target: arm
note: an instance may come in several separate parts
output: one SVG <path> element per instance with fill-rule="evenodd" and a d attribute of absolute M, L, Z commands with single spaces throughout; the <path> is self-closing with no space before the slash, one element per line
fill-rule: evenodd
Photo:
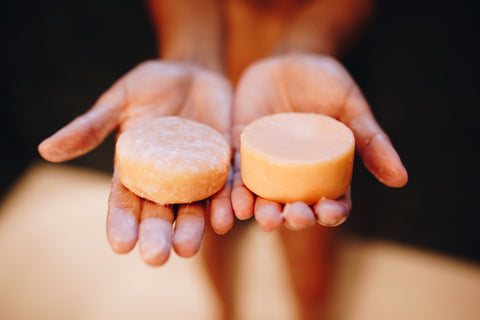
<path fill-rule="evenodd" d="M 274 53 L 278 54 L 296 52 L 305 52 L 323 54 L 327 54 L 333 56 L 337 56 L 343 53 L 364 29 L 372 14 L 373 8 L 373 0 L 325 0 L 309 2 L 294 13 L 284 32 L 282 37 L 274 49 Z"/>
<path fill-rule="evenodd" d="M 386 134 L 375 120 L 369 106 L 355 82 L 342 65 L 333 56 L 339 55 L 348 45 L 368 18 L 371 7 L 371 1 L 339 0 L 326 0 L 310 3 L 293 13 L 282 38 L 278 42 L 272 56 L 255 63 L 246 70 L 238 84 L 234 105 L 234 147 L 238 150 L 240 133 L 246 125 L 258 118 L 272 113 L 293 111 L 300 112 L 315 112 L 333 117 L 345 123 L 353 131 L 356 141 L 356 147 L 365 165 L 378 180 L 391 187 L 400 187 L 406 184 L 408 178 L 407 173 L 399 157 Z M 273 230 L 285 223 L 294 229 L 306 229 L 316 220 L 325 226 L 334 226 L 344 222 L 351 210 L 350 187 L 345 195 L 337 199 L 321 199 L 313 208 L 301 203 L 284 207 L 277 203 L 254 196 L 241 182 L 238 162 L 236 162 L 236 172 L 231 201 L 238 219 L 247 219 L 254 214 L 261 227 L 267 230 Z"/>
<path fill-rule="evenodd" d="M 191 0 L 187 1 L 169 0 L 148 0 L 153 26 L 156 31 L 159 55 L 162 59 L 182 61 L 193 63 L 218 72 L 223 72 L 224 65 L 223 39 L 221 13 L 218 2 L 214 0 Z"/>
<path fill-rule="evenodd" d="M 171 60 L 155 60 L 142 63 L 115 82 L 96 102 L 93 107 L 40 144 L 39 152 L 47 160 L 55 162 L 66 161 L 82 155 L 97 147 L 114 129 L 120 133 L 133 124 L 152 118 L 174 115 L 188 118 L 211 126 L 228 138 L 230 129 L 232 92 L 230 82 L 221 74 L 222 62 L 219 16 L 213 1 L 201 7 L 197 0 L 187 1 L 152 1 L 150 3 L 163 58 Z M 213 229 L 219 233 L 225 233 L 232 227 L 234 218 L 229 199 L 224 195 L 230 192 L 228 183 L 217 195 L 212 196 L 209 207 L 205 201 L 187 205 L 179 205 L 175 214 L 172 206 L 162 206 L 140 198 L 124 187 L 114 171 L 107 215 L 107 238 L 113 250 L 118 253 L 126 253 L 132 250 L 138 240 L 140 252 L 145 262 L 152 265 L 163 265 L 168 258 L 172 247 L 179 256 L 186 257 L 192 256 L 199 250 L 204 230 L 206 216 L 210 218 Z"/>

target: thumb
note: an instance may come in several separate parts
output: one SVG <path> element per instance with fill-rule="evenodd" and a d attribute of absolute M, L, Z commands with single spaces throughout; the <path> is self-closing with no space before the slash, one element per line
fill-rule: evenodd
<path fill-rule="evenodd" d="M 344 113 L 340 119 L 351 128 L 355 136 L 357 149 L 367 169 L 381 182 L 390 187 L 402 187 L 408 182 L 408 174 L 390 140 L 385 132 L 384 132 L 376 121 L 365 99 L 357 86 L 355 84 L 347 98 Z"/>
<path fill-rule="evenodd" d="M 38 151 L 43 158 L 52 162 L 61 162 L 73 159 L 85 154 L 98 146 L 118 125 L 121 111 L 125 103 L 125 92 L 122 81 L 119 80 L 99 98 L 95 104 L 90 110 L 76 118 L 64 127 L 48 138 L 43 141 L 38 147 Z"/>

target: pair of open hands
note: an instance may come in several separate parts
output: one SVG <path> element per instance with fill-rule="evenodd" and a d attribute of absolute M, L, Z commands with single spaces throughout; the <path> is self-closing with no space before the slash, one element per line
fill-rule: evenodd
<path fill-rule="evenodd" d="M 120 133 L 133 124 L 151 118 L 173 115 L 189 118 L 206 124 L 221 132 L 231 142 L 235 153 L 233 174 L 222 189 L 208 201 L 172 206 L 162 206 L 137 197 L 123 186 L 114 171 L 107 220 L 107 237 L 114 251 L 121 253 L 130 252 L 138 240 L 140 253 L 145 262 L 151 265 L 162 265 L 168 259 L 172 246 L 178 255 L 185 257 L 193 256 L 199 249 L 205 226 L 205 219 L 209 216 L 212 227 L 219 234 L 225 233 L 232 228 L 235 216 L 240 219 L 247 219 L 254 215 L 260 226 L 266 231 L 275 230 L 284 224 L 292 229 L 299 230 L 307 228 L 317 221 L 323 225 L 334 226 L 343 222 L 351 210 L 350 188 L 342 198 L 335 200 L 322 199 L 312 207 L 300 202 L 284 205 L 255 196 L 243 185 L 240 177 L 239 136 L 244 127 L 252 121 L 266 115 L 281 112 L 314 112 L 328 115 L 340 120 L 353 130 L 356 140 L 356 147 L 366 166 L 380 181 L 389 186 L 400 187 L 407 183 L 407 173 L 387 136 L 376 122 L 367 103 L 352 78 L 337 60 L 327 56 L 303 54 L 293 54 L 265 59 L 250 66 L 243 75 L 234 94 L 230 83 L 224 76 L 187 63 L 167 61 L 151 61 L 142 63 L 120 79 L 102 95 L 91 109 L 47 139 L 39 147 L 40 154 L 49 161 L 62 162 L 82 155 L 97 147 L 115 128 Z"/>

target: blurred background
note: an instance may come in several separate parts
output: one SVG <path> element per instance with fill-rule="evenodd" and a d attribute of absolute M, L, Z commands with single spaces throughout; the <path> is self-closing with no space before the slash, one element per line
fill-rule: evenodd
<path fill-rule="evenodd" d="M 375 243 L 373 247 L 365 246 L 358 250 L 400 251 L 399 257 L 403 257 L 404 249 L 433 254 L 432 266 L 443 261 L 454 261 L 462 266 L 471 266 L 473 283 L 479 284 L 480 240 L 480 212 L 476 200 L 479 193 L 479 126 L 477 117 L 480 98 L 480 33 L 476 1 L 409 1 L 378 1 L 375 17 L 368 32 L 359 44 L 343 61 L 365 94 L 379 122 L 390 136 L 409 173 L 409 184 L 401 189 L 390 189 L 377 182 L 364 168 L 357 156 L 352 184 L 353 210 L 348 221 L 338 229 L 348 239 L 362 239 L 348 243 Z M 3 201 L 1 215 L 13 214 L 16 203 L 25 205 L 35 196 L 17 188 L 19 184 L 27 188 L 33 172 L 51 184 L 34 185 L 45 193 L 39 198 L 45 200 L 47 190 L 62 192 L 66 188 L 55 188 L 54 177 L 69 186 L 90 173 L 102 192 L 95 209 L 102 214 L 108 193 L 108 175 L 112 172 L 113 137 L 109 137 L 101 147 L 56 171 L 39 158 L 36 147 L 42 140 L 91 106 L 99 95 L 123 74 L 142 61 L 156 56 L 154 39 L 144 2 L 132 0 L 112 1 L 85 0 L 81 1 L 10 1 L 3 3 L 0 13 L 3 26 L 0 66 L 0 137 L 1 141 L 0 186 Z M 18 248 L 0 246 L 0 288 L 8 273 L 6 259 L 22 259 Z M 0 216 L 0 230 L 14 238 L 23 237 L 25 230 L 6 232 L 5 226 L 12 218 Z M 2 313 L 2 300 L 5 292 L 0 292 L 0 319 L 8 319 Z M 121 265 L 123 260 L 111 257 L 112 266 Z M 56 228 L 62 228 L 60 220 L 53 219 Z M 40 173 L 31 167 L 39 166 L 45 170 Z M 471 293 L 480 299 L 478 290 Z M 20 292 L 17 302 L 25 298 Z M 11 279 L 10 286 L 19 284 Z M 141 263 L 138 257 L 132 265 Z M 12 241 L 4 236 L 2 241 Z M 386 242 L 393 247 L 383 247 Z M 146 273 L 154 271 L 145 267 Z M 26 224 L 18 222 L 20 228 Z"/>

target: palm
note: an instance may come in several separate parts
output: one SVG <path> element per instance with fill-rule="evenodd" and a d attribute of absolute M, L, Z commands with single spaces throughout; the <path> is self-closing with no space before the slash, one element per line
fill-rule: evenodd
<path fill-rule="evenodd" d="M 235 114 L 235 121 L 244 121 L 253 120 L 257 117 L 280 112 L 317 112 L 335 117 L 339 117 L 348 94 L 354 85 L 353 80 L 338 62 L 331 58 L 324 57 L 320 58 L 307 56 L 284 58 L 273 58 L 254 65 L 248 69 L 241 79 L 237 93 L 237 102 L 241 104 L 247 94 L 250 99 L 254 98 L 258 105 L 247 108 L 237 108 Z"/>
<path fill-rule="evenodd" d="M 167 62 L 154 61 L 142 64 L 124 77 L 122 84 L 126 103 L 121 118 L 120 130 L 123 130 L 133 122 L 138 122 L 145 118 L 159 117 L 173 115 L 184 117 L 210 125 L 222 133 L 227 134 L 229 129 L 231 90 L 227 81 L 221 76 L 190 65 Z"/>
<path fill-rule="evenodd" d="M 406 172 L 388 138 L 376 122 L 369 107 L 355 83 L 346 70 L 335 59 L 325 56 L 297 54 L 267 59 L 250 67 L 241 78 L 237 89 L 234 106 L 234 148 L 239 151 L 239 135 L 247 124 L 260 117 L 279 112 L 314 112 L 328 115 L 341 121 L 351 128 L 355 135 L 357 148 L 366 166 L 379 180 L 388 185 L 396 187 L 404 185 L 407 179 Z M 324 225 L 337 225 L 345 220 L 351 209 L 350 189 L 338 200 L 321 200 L 312 209 L 303 203 L 287 204 L 284 208 L 279 204 L 253 195 L 242 185 L 237 163 L 235 177 L 235 187 L 232 193 L 232 202 L 237 216 L 241 219 L 249 218 L 253 213 L 260 225 L 266 230 L 274 230 L 284 223 L 294 229 L 305 229 L 317 220 Z"/>
<path fill-rule="evenodd" d="M 225 135 L 229 141 L 230 116 L 232 93 L 228 81 L 219 75 L 188 64 L 156 61 L 143 63 L 125 75 L 100 97 L 94 107 L 46 140 L 39 147 L 39 151 L 45 159 L 56 162 L 65 161 L 81 155 L 98 146 L 110 132 L 116 128 L 121 132 L 133 124 L 148 119 L 171 115 L 175 115 L 192 119 L 209 125 Z M 198 251 L 203 234 L 206 208 L 204 202 L 178 206 L 174 233 L 172 233 L 174 215 L 173 206 L 161 206 L 139 198 L 124 187 L 114 172 L 107 219 L 107 236 L 112 247 L 116 252 L 123 253 L 129 252 L 138 240 L 141 254 L 144 260 L 151 265 L 161 265 L 167 261 L 172 246 L 179 255 L 186 257 L 191 256 Z M 213 198 L 210 205 L 212 225 L 217 232 L 223 233 L 229 230 L 233 224 L 233 214 L 229 201 L 222 195 L 229 192 L 228 185 Z"/>

